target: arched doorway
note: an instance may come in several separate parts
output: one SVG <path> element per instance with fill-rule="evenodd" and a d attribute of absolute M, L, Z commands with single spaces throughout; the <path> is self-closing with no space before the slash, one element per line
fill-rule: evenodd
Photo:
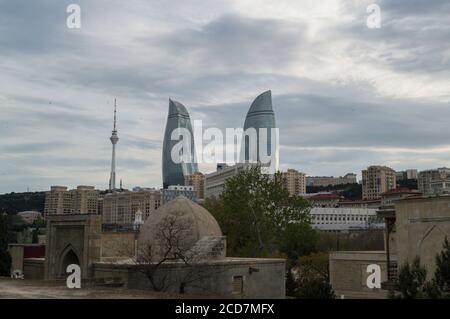
<path fill-rule="evenodd" d="M 60 275 L 64 277 L 67 276 L 66 270 L 67 270 L 68 265 L 73 264 L 81 265 L 80 264 L 78 257 L 74 251 L 70 248 L 68 248 L 63 255 L 63 256 L 61 260 L 61 264 Z"/>

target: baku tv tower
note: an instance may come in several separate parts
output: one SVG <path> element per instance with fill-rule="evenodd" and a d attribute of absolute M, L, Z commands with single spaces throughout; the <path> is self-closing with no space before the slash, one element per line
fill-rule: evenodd
<path fill-rule="evenodd" d="M 118 144 L 119 138 L 117 133 L 116 122 L 116 112 L 117 114 L 116 98 L 114 101 L 114 120 L 112 134 L 110 138 L 112 145 L 112 153 L 111 170 L 109 184 L 109 191 L 113 193 L 116 189 L 116 174 L 115 169 L 116 151 L 115 153 L 116 147 L 117 142 Z"/>

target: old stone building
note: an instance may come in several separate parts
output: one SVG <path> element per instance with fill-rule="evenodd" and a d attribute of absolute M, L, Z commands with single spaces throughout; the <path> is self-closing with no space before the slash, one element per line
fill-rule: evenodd
<path fill-rule="evenodd" d="M 56 214 L 47 216 L 47 244 L 45 248 L 45 258 L 25 258 L 18 248 L 13 255 L 13 263 L 23 271 L 26 278 L 53 280 L 62 279 L 67 275 L 65 271 L 69 264 L 80 264 L 82 278 L 88 281 L 106 281 L 111 280 L 131 289 L 155 289 L 154 282 L 166 285 L 163 290 L 178 293 L 191 293 L 230 298 L 285 298 L 285 260 L 268 258 L 239 258 L 226 256 L 226 240 L 216 220 L 206 209 L 184 197 L 180 196 L 156 210 L 141 227 L 133 231 L 122 232 L 102 231 L 102 217 L 98 214 Z M 159 265 L 151 281 L 144 270 Z"/>
<path fill-rule="evenodd" d="M 386 298 L 388 290 L 397 279 L 397 268 L 405 262 L 412 262 L 417 255 L 427 270 L 428 280 L 432 276 L 435 269 L 435 257 L 441 251 L 445 237 L 450 235 L 450 196 L 427 197 L 419 196 L 416 191 L 409 195 L 389 202 L 378 210 L 377 214 L 385 220 L 385 249 L 381 251 L 338 251 L 330 254 L 330 277 L 331 283 L 338 297 L 351 298 Z M 366 267 L 373 264 L 380 266 L 382 283 L 381 288 L 368 288 L 366 281 L 369 274 Z"/>

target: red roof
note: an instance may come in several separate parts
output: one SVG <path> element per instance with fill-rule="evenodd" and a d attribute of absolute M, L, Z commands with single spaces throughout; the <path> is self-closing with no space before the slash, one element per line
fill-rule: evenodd
<path fill-rule="evenodd" d="M 313 200 L 330 199 L 339 199 L 340 197 L 338 195 L 334 194 L 319 194 L 306 198 L 309 200 Z"/>

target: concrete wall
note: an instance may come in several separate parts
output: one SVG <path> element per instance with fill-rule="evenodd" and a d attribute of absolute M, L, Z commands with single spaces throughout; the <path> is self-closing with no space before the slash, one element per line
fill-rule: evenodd
<path fill-rule="evenodd" d="M 228 298 L 285 298 L 285 260 L 280 259 L 227 258 L 223 260 L 218 260 L 189 267 L 183 266 L 179 264 L 165 264 L 158 270 L 161 276 L 168 275 L 164 286 L 169 286 L 166 291 L 178 293 L 181 281 L 187 282 L 185 289 L 185 293 L 190 294 L 202 294 Z M 133 289 L 146 289 L 151 290 L 152 288 L 148 279 L 145 275 L 138 271 L 134 265 L 124 265 L 101 263 L 94 263 L 94 269 L 95 277 L 122 277 L 128 288 Z M 233 276 L 243 276 L 243 294 L 233 294 Z M 257 270 L 250 273 L 250 269 Z"/>
<path fill-rule="evenodd" d="M 371 274 L 367 272 L 367 266 L 371 264 L 376 264 L 380 266 L 381 270 L 381 282 L 387 281 L 387 270 L 386 255 L 384 251 L 351 251 L 347 252 L 343 251 L 341 252 L 334 252 L 330 254 L 330 278 L 331 284 L 335 292 L 337 298 L 363 298 L 378 299 L 387 297 L 387 291 L 375 288 L 370 290 L 366 285 L 367 277 Z M 395 256 L 391 256 L 391 260 L 395 260 Z"/>
<path fill-rule="evenodd" d="M 42 258 L 28 258 L 24 260 L 23 265 L 23 270 L 24 278 L 26 279 L 39 280 L 43 280 L 44 278 L 45 260 Z"/>
<path fill-rule="evenodd" d="M 435 257 L 442 249 L 443 242 L 446 235 L 450 239 L 450 196 L 443 196 L 441 197 L 423 198 L 402 200 L 395 204 L 396 218 L 396 235 L 397 253 L 399 266 L 403 263 L 407 261 L 411 262 L 416 256 L 419 256 L 423 265 L 427 268 L 429 280 L 433 276 L 435 265 Z"/>
<path fill-rule="evenodd" d="M 13 271 L 17 270 L 21 270 L 23 273 L 23 266 L 24 250 L 24 246 L 22 245 L 12 245 L 10 244 L 8 248 L 10 254 L 12 259 L 12 262 L 11 267 Z"/>

